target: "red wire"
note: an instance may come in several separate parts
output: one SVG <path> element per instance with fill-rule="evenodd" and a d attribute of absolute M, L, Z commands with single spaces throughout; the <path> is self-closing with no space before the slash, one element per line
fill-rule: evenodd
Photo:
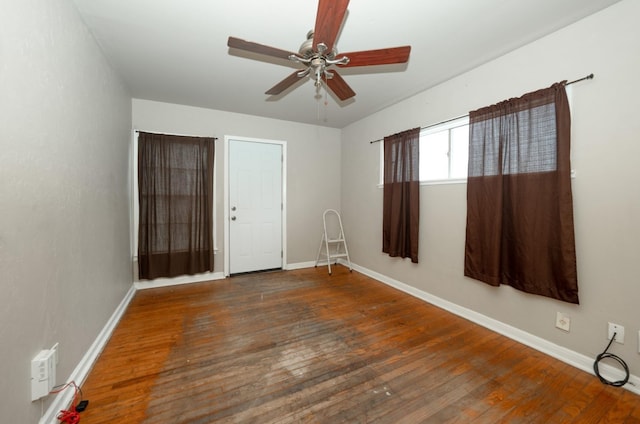
<path fill-rule="evenodd" d="M 71 381 L 60 388 L 50 392 L 50 393 L 54 394 L 59 393 L 71 386 L 75 387 L 74 388 L 74 394 L 72 406 L 71 410 L 61 410 L 57 416 L 57 419 L 62 423 L 73 424 L 77 424 L 80 420 L 80 416 L 75 408 L 77 397 L 79 393 L 79 389 L 75 382 Z"/>
<path fill-rule="evenodd" d="M 58 414 L 57 419 L 62 423 L 75 424 L 79 423 L 80 419 L 80 417 L 79 413 L 74 411 L 63 410 Z"/>

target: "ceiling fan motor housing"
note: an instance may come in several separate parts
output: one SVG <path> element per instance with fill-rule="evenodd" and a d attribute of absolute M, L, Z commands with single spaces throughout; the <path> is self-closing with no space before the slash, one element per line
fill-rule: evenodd
<path fill-rule="evenodd" d="M 299 50 L 299 54 L 304 58 L 308 59 L 317 56 L 322 56 L 327 59 L 332 60 L 336 57 L 338 53 L 334 47 L 331 52 L 326 53 L 323 51 L 319 51 L 317 52 L 313 50 L 313 43 L 314 31 L 310 30 L 307 34 L 307 39 L 302 44 Z M 317 45 L 320 46 L 324 46 L 326 50 L 326 45 L 322 44 Z"/>

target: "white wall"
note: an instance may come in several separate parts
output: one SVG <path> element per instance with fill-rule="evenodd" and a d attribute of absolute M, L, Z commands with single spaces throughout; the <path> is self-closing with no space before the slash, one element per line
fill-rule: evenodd
<path fill-rule="evenodd" d="M 640 166 L 636 163 L 640 157 L 640 120 L 636 117 L 640 108 L 640 28 L 636 20 L 640 13 L 640 1 L 626 0 L 562 30 L 349 126 L 342 131 L 342 209 L 352 260 L 359 265 L 592 358 L 605 348 L 607 321 L 626 326 L 626 343 L 610 349 L 629 364 L 632 374 L 640 375 L 640 356 L 638 352 L 640 281 L 637 270 L 640 259 Z M 379 146 L 368 142 L 405 129 L 437 122 L 567 79 L 576 79 L 593 72 L 596 79 L 572 85 L 572 164 L 577 173 L 573 185 L 580 305 L 576 306 L 519 292 L 507 286 L 494 288 L 463 276 L 466 211 L 466 185 L 434 185 L 421 187 L 420 265 L 387 257 L 381 253 L 382 191 L 378 187 Z M 566 333 L 554 328 L 556 311 L 566 312 L 572 318 L 571 331 Z"/>
<path fill-rule="evenodd" d="M 59 342 L 58 383 L 65 382 L 131 286 L 128 235 L 129 230 L 127 181 L 128 145 L 131 116 L 131 98 L 107 63 L 70 2 L 65 0 L 30 0 L 26 1 L 2 1 L 0 17 L 0 216 L 0 408 L 0 420 L 23 423 L 36 423 L 48 402 L 30 401 L 30 361 L 39 351 Z"/>
<path fill-rule="evenodd" d="M 328 208 L 340 209 L 341 160 L 340 155 L 340 130 L 336 129 L 208 109 L 135 99 L 133 103 L 133 125 L 136 130 L 203 136 L 218 136 L 216 143 L 216 200 L 218 245 L 220 250 L 215 259 L 214 272 L 222 272 L 224 252 L 223 233 L 224 216 L 223 203 L 224 171 L 223 148 L 225 135 L 283 141 L 287 142 L 287 264 L 296 264 L 315 260 L 322 227 L 322 212 Z"/>

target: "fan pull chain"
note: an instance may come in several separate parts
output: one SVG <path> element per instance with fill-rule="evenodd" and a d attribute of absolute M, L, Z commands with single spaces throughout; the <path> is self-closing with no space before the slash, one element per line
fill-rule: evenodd
<path fill-rule="evenodd" d="M 319 121 L 321 120 L 320 115 L 320 102 L 321 96 L 319 93 L 316 95 L 317 101 L 317 121 Z"/>
<path fill-rule="evenodd" d="M 325 123 L 328 119 L 328 98 L 328 91 L 326 85 L 325 87 L 324 105 L 325 111 Z"/>
<path fill-rule="evenodd" d="M 317 99 L 317 121 L 327 121 L 328 97 L 328 92 L 326 84 L 323 80 L 317 87 L 316 101 Z M 324 119 L 322 119 L 321 114 L 321 107 L 322 93 L 319 91 L 324 87 Z"/>

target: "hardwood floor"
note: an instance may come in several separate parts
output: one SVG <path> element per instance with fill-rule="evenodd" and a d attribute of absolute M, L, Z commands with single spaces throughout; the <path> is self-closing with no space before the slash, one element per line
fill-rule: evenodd
<path fill-rule="evenodd" d="M 139 291 L 82 388 L 85 399 L 91 400 L 87 410 L 80 415 L 82 424 L 115 423 L 524 423 L 640 423 L 640 397 L 624 389 L 605 386 L 593 376 L 355 272 L 339 267 L 328 277 L 326 268 L 244 275 L 220 281 Z"/>

